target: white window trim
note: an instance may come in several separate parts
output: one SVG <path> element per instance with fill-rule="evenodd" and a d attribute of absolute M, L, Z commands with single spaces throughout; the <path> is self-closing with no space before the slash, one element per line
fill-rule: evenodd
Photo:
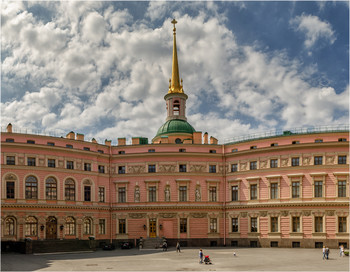
<path fill-rule="evenodd" d="M 275 175 L 273 176 L 266 176 L 266 178 L 268 181 L 268 198 L 270 201 L 274 201 L 282 199 L 281 198 L 281 193 L 280 182 L 281 176 L 279 175 Z M 271 184 L 276 184 L 277 182 L 277 198 L 273 199 L 271 197 Z"/>
<path fill-rule="evenodd" d="M 219 188 L 220 180 L 206 180 L 207 186 L 207 198 L 208 202 L 218 202 L 219 200 Z M 216 189 L 216 201 L 214 201 L 210 200 L 210 187 L 215 187 Z"/>
<path fill-rule="evenodd" d="M 120 216 L 122 217 L 118 217 L 117 220 L 116 233 L 119 235 L 128 235 L 128 221 L 126 217 L 124 216 Z M 125 233 L 119 233 L 119 220 L 120 220 L 123 219 L 125 220 Z M 106 226 L 107 228 L 107 223 Z"/>
<path fill-rule="evenodd" d="M 159 184 L 160 180 L 146 180 L 144 181 L 146 184 L 147 197 L 146 200 L 147 202 L 151 202 L 149 200 L 149 188 L 152 187 L 156 187 L 156 201 L 154 202 L 158 202 L 159 200 Z"/>
<path fill-rule="evenodd" d="M 312 179 L 312 195 L 313 199 L 321 199 L 325 198 L 326 193 L 325 190 L 326 187 L 325 186 L 327 173 L 321 172 L 323 173 L 310 173 L 310 175 Z M 318 181 L 322 181 L 322 196 L 316 198 L 315 195 L 315 182 L 317 182 Z"/>
<path fill-rule="evenodd" d="M 90 178 L 86 178 L 82 180 L 81 185 L 81 201 L 85 202 L 84 197 L 84 187 L 86 186 L 90 186 L 91 188 L 91 200 L 87 202 L 95 202 L 95 188 L 94 181 Z M 85 184 L 85 181 L 90 181 L 90 184 Z M 76 195 L 77 197 L 77 194 Z"/>
<path fill-rule="evenodd" d="M 25 154 L 25 166 L 28 166 L 28 158 L 34 158 L 35 160 L 35 165 L 36 167 L 39 166 L 38 163 L 38 156 L 34 154 Z"/>
<path fill-rule="evenodd" d="M 251 235 L 260 235 L 260 218 L 258 214 L 251 214 L 249 215 L 248 216 L 248 236 Z M 251 218 L 257 218 L 257 232 L 251 232 Z"/>
<path fill-rule="evenodd" d="M 248 201 L 253 201 L 251 202 L 258 201 L 260 200 L 260 191 L 259 189 L 260 177 L 250 177 L 246 178 L 247 181 L 249 186 L 249 190 Z M 256 183 L 257 187 L 257 199 L 252 200 L 251 197 L 251 185 L 255 185 Z"/>
<path fill-rule="evenodd" d="M 51 200 L 46 198 L 46 182 L 47 178 L 52 177 L 56 180 L 56 191 L 57 189 L 56 196 L 57 196 L 56 200 L 60 200 L 64 198 L 61 197 L 61 187 L 60 189 L 61 183 L 57 176 L 50 174 L 51 175 L 47 175 L 44 179 L 44 189 L 45 187 L 44 199 L 49 200 Z"/>
<path fill-rule="evenodd" d="M 349 197 L 349 191 L 348 193 L 349 183 L 349 172 L 334 172 L 333 175 L 335 176 L 336 180 L 336 185 L 335 183 L 336 188 L 335 189 L 336 193 L 336 197 L 339 198 L 340 198 L 338 195 L 339 190 L 338 189 L 338 185 L 339 181 L 341 181 L 345 180 L 346 182 L 346 196 L 341 198 L 342 199 Z"/>
<path fill-rule="evenodd" d="M 180 190 L 179 191 L 180 186 L 187 186 L 186 195 L 186 201 L 181 201 L 182 202 L 188 202 L 189 200 L 189 194 L 190 184 L 191 180 L 187 179 L 177 179 L 175 180 L 177 184 L 177 201 L 180 202 Z"/>
<path fill-rule="evenodd" d="M 8 173 L 4 173 L 2 179 L 2 199 L 7 199 L 7 192 L 6 188 L 7 186 L 7 182 L 14 182 L 15 184 L 15 195 L 14 199 L 19 199 L 19 179 L 17 175 L 15 173 L 11 172 L 6 172 Z M 12 181 L 12 179 L 7 179 L 5 178 L 9 175 L 11 175 L 15 177 Z M 25 190 L 22 192 L 24 193 L 23 199 L 24 197 L 25 199 Z M 24 181 L 25 184 L 25 180 Z"/>
<path fill-rule="evenodd" d="M 325 232 L 326 224 L 326 218 L 324 213 L 319 213 L 317 212 L 312 214 L 312 234 L 313 236 L 322 235 L 326 235 L 326 230 Z M 316 232 L 315 229 L 315 217 L 322 217 L 322 232 Z"/>
<path fill-rule="evenodd" d="M 220 234 L 219 215 L 217 214 L 212 214 L 208 215 L 208 233 L 209 235 L 213 235 Z M 210 232 L 210 224 L 211 219 L 216 219 L 216 232 Z"/>
<path fill-rule="evenodd" d="M 338 215 L 340 214 L 336 215 L 336 235 L 340 236 L 341 235 L 345 235 L 343 236 L 347 235 L 348 237 L 349 233 L 349 215 Z M 339 217 L 346 217 L 346 232 L 339 232 Z"/>
<path fill-rule="evenodd" d="M 233 180 L 228 180 L 230 191 L 230 201 L 233 203 L 239 202 L 241 200 L 240 193 L 240 185 L 242 180 L 240 179 L 235 179 Z M 237 197 L 238 197 L 237 201 L 233 201 L 232 198 L 232 187 L 234 186 L 238 186 L 238 193 Z"/>
<path fill-rule="evenodd" d="M 277 214 L 270 214 L 268 218 L 268 234 L 271 235 L 276 235 L 281 234 L 280 224 L 281 216 Z M 270 227 L 272 227 L 271 220 L 272 217 L 277 217 L 277 232 L 272 232 L 272 228 Z"/>
<path fill-rule="evenodd" d="M 125 203 L 129 202 L 128 201 L 128 189 L 129 181 L 114 181 L 114 182 L 116 186 L 116 203 L 119 203 L 119 188 L 125 187 L 125 195 L 126 193 L 125 199 Z M 122 202 L 121 204 L 123 204 Z"/>
<path fill-rule="evenodd" d="M 229 216 L 229 221 L 230 219 L 229 223 L 230 225 L 229 230 L 230 234 L 240 234 L 240 215 L 238 214 L 232 214 L 230 215 Z M 233 232 L 232 220 L 233 218 L 237 218 L 238 220 L 238 232 Z"/>
<path fill-rule="evenodd" d="M 303 180 L 304 174 L 290 174 L 288 175 L 287 175 L 289 179 L 290 185 L 290 200 L 299 200 L 303 198 Z M 293 193 L 293 186 L 292 188 L 293 182 L 299 182 L 299 198 L 295 198 L 291 197 L 293 196 L 292 191 Z"/>
<path fill-rule="evenodd" d="M 297 234 L 302 234 L 303 232 L 303 220 L 302 213 L 300 212 L 298 213 L 291 213 L 289 217 L 290 223 L 290 235 Z M 299 217 L 300 219 L 300 229 L 299 227 L 300 231 L 298 232 L 293 232 L 293 217 Z"/>

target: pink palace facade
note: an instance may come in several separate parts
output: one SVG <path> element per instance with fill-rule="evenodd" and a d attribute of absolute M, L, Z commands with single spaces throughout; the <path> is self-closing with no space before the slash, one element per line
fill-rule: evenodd
<path fill-rule="evenodd" d="M 166 122 L 159 129 L 151 144 L 146 138 L 132 138 L 132 145 L 126 145 L 126 138 L 118 138 L 118 144 L 114 146 L 106 139 L 105 144 L 84 140 L 84 135 L 71 132 L 64 138 L 14 132 L 11 123 L 1 135 L 1 207 L 1 241 L 19 241 L 29 238 L 33 240 L 68 240 L 73 241 L 95 239 L 98 244 L 128 241 L 136 245 L 142 236 L 145 243 L 154 239 L 166 238 L 170 247 L 178 241 L 184 246 L 308 247 L 312 248 L 326 245 L 335 248 L 342 244 L 348 247 L 349 231 L 349 126 L 332 129 L 319 129 L 281 132 L 271 136 L 245 138 L 220 145 L 215 138 L 195 130 L 186 120 L 186 95 L 179 77 L 176 43 L 175 20 L 174 25 L 174 36 L 172 78 L 169 82 L 169 90 L 165 97 L 167 112 Z"/>

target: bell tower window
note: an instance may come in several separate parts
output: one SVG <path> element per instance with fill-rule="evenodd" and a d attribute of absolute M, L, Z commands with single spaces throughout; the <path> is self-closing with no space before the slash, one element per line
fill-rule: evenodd
<path fill-rule="evenodd" d="M 173 104 L 173 114 L 177 116 L 179 115 L 180 111 L 180 104 L 178 100 L 175 100 Z"/>

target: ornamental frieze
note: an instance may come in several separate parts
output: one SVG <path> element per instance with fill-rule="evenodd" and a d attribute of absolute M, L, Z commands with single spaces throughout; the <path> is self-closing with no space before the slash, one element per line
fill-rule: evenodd
<path fill-rule="evenodd" d="M 259 213 L 260 217 L 266 217 L 267 215 L 267 211 L 260 211 Z"/>
<path fill-rule="evenodd" d="M 159 165 L 159 171 L 162 172 L 171 172 L 171 173 L 175 172 L 176 168 L 176 165 L 166 164 L 161 164 L 163 165 Z"/>
<path fill-rule="evenodd" d="M 335 210 L 326 210 L 326 215 L 329 216 L 334 216 L 335 214 Z"/>
<path fill-rule="evenodd" d="M 282 158 L 281 161 L 281 167 L 287 167 L 288 166 L 289 158 Z"/>
<path fill-rule="evenodd" d="M 144 218 L 146 217 L 146 213 L 129 213 L 129 217 L 133 219 L 139 219 Z"/>
<path fill-rule="evenodd" d="M 242 218 L 246 218 L 248 214 L 247 212 L 241 212 L 240 215 Z"/>
<path fill-rule="evenodd" d="M 267 168 L 267 160 L 263 160 L 259 162 L 259 166 L 262 170 L 263 169 Z"/>
<path fill-rule="evenodd" d="M 192 213 L 190 214 L 192 218 L 203 218 L 207 217 L 207 213 Z"/>
<path fill-rule="evenodd" d="M 311 216 L 311 211 L 310 210 L 307 210 L 303 211 L 303 216 Z"/>
<path fill-rule="evenodd" d="M 39 166 L 44 166 L 45 164 L 45 160 L 43 159 L 39 159 Z"/>
<path fill-rule="evenodd" d="M 134 166 L 129 166 L 128 169 L 128 173 L 135 174 L 144 173 L 145 169 L 145 166 L 143 165 L 132 165 Z"/>
<path fill-rule="evenodd" d="M 245 163 L 240 163 L 240 170 L 242 171 L 246 171 L 247 169 L 247 162 L 243 162 Z"/>
<path fill-rule="evenodd" d="M 333 155 L 329 156 L 326 156 L 326 164 L 328 165 L 332 165 L 336 163 L 334 163 L 335 161 L 335 156 Z"/>
<path fill-rule="evenodd" d="M 162 218 L 175 218 L 177 214 L 175 213 L 161 213 L 158 215 Z"/>
<path fill-rule="evenodd" d="M 19 157 L 18 159 L 19 165 L 24 165 L 24 157 Z"/>
<path fill-rule="evenodd" d="M 15 181 L 16 180 L 16 176 L 12 174 L 9 174 L 4 178 L 8 181 Z"/>
<path fill-rule="evenodd" d="M 307 156 L 309 157 L 303 157 L 303 162 L 302 160 L 303 165 L 306 165 L 304 166 L 309 165 L 311 164 L 311 157 Z"/>
<path fill-rule="evenodd" d="M 195 164 L 197 165 L 191 165 L 190 168 L 190 172 L 204 172 L 206 167 L 204 166 L 206 165 Z"/>
<path fill-rule="evenodd" d="M 281 216 L 286 217 L 289 215 L 289 211 L 283 210 L 285 211 L 281 211 Z"/>

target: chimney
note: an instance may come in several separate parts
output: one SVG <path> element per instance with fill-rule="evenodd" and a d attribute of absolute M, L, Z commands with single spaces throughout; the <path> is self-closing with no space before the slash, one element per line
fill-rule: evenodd
<path fill-rule="evenodd" d="M 126 145 L 126 138 L 118 138 L 118 146 L 122 146 Z"/>
<path fill-rule="evenodd" d="M 193 135 L 193 144 L 202 144 L 202 132 L 194 132 Z"/>
<path fill-rule="evenodd" d="M 206 131 L 204 134 L 204 144 L 208 144 L 208 134 Z"/>
<path fill-rule="evenodd" d="M 140 138 L 136 137 L 133 137 L 132 140 L 132 145 L 139 145 L 140 143 Z"/>
<path fill-rule="evenodd" d="M 12 125 L 10 122 L 7 126 L 7 131 L 8 133 L 12 133 Z"/>
<path fill-rule="evenodd" d="M 66 136 L 67 139 L 71 139 L 74 140 L 75 138 L 75 134 L 72 130 L 71 132 L 69 132 Z"/>
<path fill-rule="evenodd" d="M 76 140 L 83 141 L 84 141 L 84 134 L 81 134 L 77 133 L 76 136 Z"/>
<path fill-rule="evenodd" d="M 210 144 L 218 145 L 216 144 L 218 144 L 218 140 L 214 137 L 211 136 L 210 139 Z"/>
<path fill-rule="evenodd" d="M 111 140 L 109 140 L 105 139 L 105 145 L 110 146 L 111 146 Z"/>

